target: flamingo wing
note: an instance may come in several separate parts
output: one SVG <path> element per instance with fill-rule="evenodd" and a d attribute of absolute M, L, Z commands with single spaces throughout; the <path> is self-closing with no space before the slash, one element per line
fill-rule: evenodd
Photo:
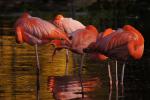
<path fill-rule="evenodd" d="M 114 57 L 120 59 L 126 59 L 129 53 L 128 50 L 128 43 L 133 40 L 134 40 L 134 38 L 135 36 L 129 32 L 124 32 L 125 31 L 121 32 L 116 32 L 109 34 L 111 35 L 106 36 L 99 41 L 96 42 L 96 49 L 101 52 L 102 52 L 108 56 L 110 57 Z"/>
<path fill-rule="evenodd" d="M 92 31 L 94 30 L 85 29 L 81 29 L 77 31 L 74 33 L 74 35 L 72 41 L 72 49 L 73 49 L 80 53 L 83 53 L 83 49 L 89 46 L 91 43 L 96 42 L 96 39 L 98 35 L 98 32 Z"/>
<path fill-rule="evenodd" d="M 135 35 L 134 40 L 135 41 L 131 41 L 128 45 L 129 53 L 134 59 L 140 59 L 142 57 L 144 50 L 144 38 L 140 32 L 132 26 L 130 25 L 125 25 L 123 28 L 124 30 L 130 32 Z"/>
<path fill-rule="evenodd" d="M 32 35 L 40 39 L 45 38 L 46 38 L 50 35 L 48 34 L 51 34 L 52 30 L 56 29 L 54 28 L 56 27 L 52 24 L 46 21 L 36 17 L 31 17 L 29 18 L 22 18 L 17 21 L 16 26 L 17 28 L 17 26 L 21 27 L 24 32 L 29 33 L 31 34 L 29 35 Z"/>
<path fill-rule="evenodd" d="M 59 29 L 57 28 L 52 24 L 42 19 L 35 17 L 29 17 L 25 18 L 20 18 L 16 23 L 16 30 L 19 26 L 20 28 L 23 36 L 24 35 L 29 36 L 30 34 L 30 37 L 34 37 L 40 40 L 41 40 L 45 39 L 44 40 L 48 39 L 46 40 L 53 39 L 64 39 L 68 41 L 69 42 L 70 42 L 68 38 L 67 37 L 64 32 L 63 32 Z M 17 29 L 16 31 L 17 35 L 19 32 Z"/>
<path fill-rule="evenodd" d="M 138 31 L 133 27 L 129 25 L 125 26 L 124 25 L 123 29 L 119 29 L 114 32 L 110 33 L 112 34 L 107 34 L 106 36 L 102 37 L 104 33 L 101 34 L 97 39 L 96 43 L 95 43 L 91 45 L 87 48 L 84 49 L 84 52 L 90 53 L 93 52 L 101 53 L 106 55 L 107 56 L 112 58 L 125 60 L 129 56 L 133 57 L 135 59 L 140 59 L 142 57 L 144 49 L 144 39 L 141 33 Z"/>
<path fill-rule="evenodd" d="M 77 30 L 80 29 L 82 29 L 86 27 L 80 22 L 71 18 L 64 18 L 61 20 L 54 20 L 54 24 L 62 30 L 66 32 L 68 35 L 68 36 L 72 36 L 73 34 L 72 33 Z"/>

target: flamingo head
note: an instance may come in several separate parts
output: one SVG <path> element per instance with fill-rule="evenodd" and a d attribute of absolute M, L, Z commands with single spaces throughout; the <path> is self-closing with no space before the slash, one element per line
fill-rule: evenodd
<path fill-rule="evenodd" d="M 62 20 L 64 19 L 63 15 L 57 15 L 54 20 L 53 23 L 55 25 L 61 29 L 63 32 L 64 30 L 64 29 L 62 25 Z"/>
<path fill-rule="evenodd" d="M 64 16 L 60 14 L 56 16 L 55 19 L 56 20 L 60 20 L 64 19 Z"/>

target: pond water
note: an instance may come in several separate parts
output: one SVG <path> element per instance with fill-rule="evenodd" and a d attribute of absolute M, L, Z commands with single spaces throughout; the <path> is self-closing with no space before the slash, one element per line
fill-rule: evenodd
<path fill-rule="evenodd" d="M 53 48 L 50 44 L 46 44 L 38 47 L 40 63 L 41 68 L 40 79 L 40 100 L 82 100 L 80 99 L 87 100 L 150 100 L 149 90 L 150 90 L 149 72 L 150 72 L 149 68 L 150 62 L 149 56 L 149 52 L 145 53 L 142 59 L 138 61 L 130 60 L 127 62 L 125 71 L 124 90 L 119 83 L 117 89 L 114 82 L 113 87 L 110 91 L 109 83 L 109 79 L 107 69 L 107 62 L 100 62 L 96 59 L 90 59 L 88 55 L 86 57 L 83 68 L 82 75 L 78 76 L 78 68 L 80 61 L 80 56 L 75 54 L 69 53 L 70 54 L 68 75 L 65 75 L 65 50 L 58 51 L 52 63 L 51 58 Z M 36 63 L 35 52 L 34 47 L 27 44 L 16 44 L 14 36 L 0 36 L 0 100 L 36 100 Z M 113 80 L 115 80 L 115 61 L 110 61 L 111 65 L 111 68 L 113 76 Z M 120 77 L 121 63 L 119 63 L 119 68 L 118 72 Z"/>

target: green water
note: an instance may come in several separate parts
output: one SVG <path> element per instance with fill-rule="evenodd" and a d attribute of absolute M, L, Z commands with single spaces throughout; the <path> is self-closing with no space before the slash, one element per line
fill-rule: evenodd
<path fill-rule="evenodd" d="M 59 51 L 56 55 L 53 62 L 51 62 L 51 57 L 53 48 L 50 44 L 46 44 L 38 47 L 40 62 L 41 69 L 40 78 L 40 100 L 82 100 L 80 99 L 89 100 L 142 100 L 146 100 L 143 95 L 143 91 L 145 88 L 139 91 L 139 87 L 144 85 L 137 85 L 142 82 L 138 78 L 130 73 L 138 73 L 136 72 L 130 72 L 129 69 L 125 70 L 125 89 L 122 91 L 121 85 L 119 83 L 118 92 L 113 82 L 113 88 L 110 92 L 109 87 L 109 79 L 107 69 L 107 62 L 101 62 L 95 59 L 95 60 L 90 59 L 87 54 L 86 59 L 84 62 L 83 70 L 82 72 L 82 76 L 78 77 L 78 67 L 80 60 L 80 56 L 75 55 L 70 52 L 69 66 L 68 74 L 69 75 L 65 76 L 65 50 Z M 0 39 L 0 100 L 36 100 L 36 63 L 35 52 L 34 47 L 27 44 L 16 44 L 14 36 L 1 36 Z M 111 61 L 111 68 L 113 76 L 113 80 L 115 80 L 115 65 L 114 61 Z M 133 94 L 138 93 L 138 96 Z M 119 66 L 119 73 L 121 71 Z M 147 95 L 148 91 L 144 94 Z M 132 66 L 132 64 L 126 66 Z M 134 82 L 138 82 L 135 85 Z M 137 79 L 138 81 L 133 81 Z M 121 64 L 118 65 L 121 66 Z M 82 87 L 81 85 L 82 82 Z"/>

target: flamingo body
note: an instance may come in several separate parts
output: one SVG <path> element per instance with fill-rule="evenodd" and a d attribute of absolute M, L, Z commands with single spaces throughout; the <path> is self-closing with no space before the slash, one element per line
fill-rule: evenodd
<path fill-rule="evenodd" d="M 140 59 L 142 57 L 144 50 L 144 39 L 141 33 L 133 27 L 130 25 L 125 25 L 122 29 L 114 30 L 108 29 L 104 32 L 98 36 L 97 41 L 94 43 L 93 43 L 83 50 L 84 52 L 89 53 L 99 53 L 104 54 L 104 56 L 109 56 L 107 57 L 112 58 L 116 60 L 116 87 L 118 87 L 118 79 L 117 64 L 117 60 L 121 60 L 126 61 L 129 56 L 133 58 L 134 59 Z M 111 90 L 112 88 L 112 78 L 110 69 L 110 65 L 108 62 L 108 70 L 110 82 Z M 122 67 L 122 71 L 121 80 L 122 88 L 123 86 L 124 72 L 125 66 L 125 62 Z M 105 57 L 101 57 L 103 58 Z M 100 57 L 99 59 L 101 59 Z"/>
<path fill-rule="evenodd" d="M 76 31 L 76 30 L 85 28 L 85 26 L 80 22 L 71 18 L 66 18 L 61 15 L 57 15 L 55 18 L 54 22 L 53 23 L 62 30 L 66 32 L 68 36 L 68 37 L 73 36 L 73 33 L 72 32 Z"/>
<path fill-rule="evenodd" d="M 39 98 L 40 82 L 40 66 L 38 52 L 38 45 L 45 44 L 43 43 L 47 43 L 52 39 L 64 39 L 69 42 L 70 42 L 66 35 L 61 32 L 63 31 L 61 31 L 52 24 L 42 19 L 35 17 L 30 16 L 28 13 L 23 13 L 21 17 L 17 20 L 15 24 L 16 34 L 16 39 L 18 43 L 22 43 L 25 42 L 31 45 L 34 45 L 35 46 L 35 50 L 37 65 L 36 72 L 37 76 L 36 85 L 37 86 L 36 90 L 37 100 L 39 100 L 40 96 Z"/>
<path fill-rule="evenodd" d="M 96 28 L 94 26 L 90 25 L 89 27 L 88 25 L 85 29 L 81 29 L 77 31 L 76 30 L 72 39 L 72 43 L 71 48 L 72 51 L 78 53 L 79 54 L 83 54 L 83 49 L 87 47 L 89 47 L 87 46 L 94 42 L 96 42 L 97 36 L 98 36 L 98 32 Z"/>
<path fill-rule="evenodd" d="M 129 26 L 124 26 L 124 28 L 123 29 L 119 29 L 114 32 L 111 33 L 106 36 L 102 37 L 102 35 L 99 37 L 98 38 L 94 46 L 88 48 L 90 52 L 90 50 L 97 52 L 103 53 L 109 57 L 116 58 L 114 59 L 119 59 L 126 60 L 128 57 L 129 56 L 133 57 L 135 59 L 140 59 L 142 57 L 144 48 L 144 42 L 143 37 L 140 32 L 139 32 L 134 28 L 132 26 L 128 25 Z"/>
<path fill-rule="evenodd" d="M 50 38 L 51 39 L 57 38 L 60 39 L 62 38 L 67 40 L 68 41 L 69 41 L 65 35 L 66 34 L 62 34 L 63 32 L 61 31 L 52 24 L 42 19 L 35 17 L 30 16 L 28 13 L 25 13 L 16 21 L 15 26 L 17 35 L 16 33 L 16 35 L 18 43 L 22 43 L 25 42 L 31 45 L 38 44 L 43 44 L 49 42 Z"/>
<path fill-rule="evenodd" d="M 88 26 L 84 29 L 80 29 L 76 31 L 73 33 L 74 35 L 71 42 L 73 43 L 70 45 L 65 42 L 66 41 L 58 40 L 52 40 L 51 43 L 52 44 L 56 47 L 60 47 L 58 48 L 62 47 L 63 48 L 64 46 L 67 47 L 72 51 L 79 54 L 83 54 L 83 48 L 84 48 L 88 47 L 91 43 L 96 42 L 97 36 L 98 36 L 98 32 L 96 28 L 94 26 L 90 25 Z"/>

